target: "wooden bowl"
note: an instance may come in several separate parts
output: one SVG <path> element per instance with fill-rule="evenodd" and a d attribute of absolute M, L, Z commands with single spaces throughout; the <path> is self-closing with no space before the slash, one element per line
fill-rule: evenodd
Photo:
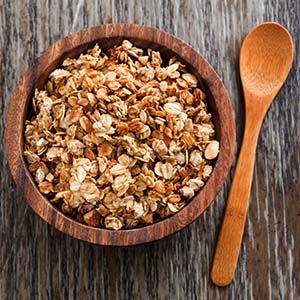
<path fill-rule="evenodd" d="M 235 143 L 235 127 L 232 108 L 225 88 L 215 71 L 203 57 L 184 42 L 165 32 L 140 25 L 128 24 L 109 24 L 86 29 L 68 36 L 56 42 L 47 49 L 24 74 L 16 88 L 10 102 L 7 114 L 5 134 L 6 153 L 12 175 L 17 185 L 21 189 L 27 202 L 37 214 L 50 224 L 59 230 L 73 237 L 100 245 L 125 246 L 139 244 L 158 240 L 178 231 L 191 223 L 200 216 L 215 198 L 224 183 L 227 176 L 233 159 Z M 208 94 L 208 104 L 213 116 L 217 138 L 220 142 L 220 152 L 215 164 L 214 169 L 208 181 L 199 193 L 184 208 L 174 215 L 156 223 L 140 228 L 116 231 L 100 228 L 96 228 L 85 225 L 63 214 L 40 193 L 28 169 L 23 156 L 23 142 L 24 125 L 35 88 L 42 88 L 49 74 L 60 65 L 65 58 L 77 56 L 98 42 L 101 48 L 105 50 L 121 42 L 125 37 L 141 48 L 149 47 L 160 51 L 163 57 L 168 58 L 175 54 L 187 65 L 191 72 L 201 76 L 204 88 Z"/>

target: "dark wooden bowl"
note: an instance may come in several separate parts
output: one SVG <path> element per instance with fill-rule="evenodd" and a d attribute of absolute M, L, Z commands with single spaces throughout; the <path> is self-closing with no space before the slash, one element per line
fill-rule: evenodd
<path fill-rule="evenodd" d="M 109 24 L 86 29 L 68 36 L 58 41 L 49 47 L 24 74 L 16 88 L 10 102 L 7 114 L 5 134 L 6 153 L 12 175 L 17 185 L 21 189 L 27 202 L 37 214 L 50 224 L 59 230 L 73 237 L 93 243 L 102 245 L 125 246 L 139 244 L 161 239 L 180 230 L 198 218 L 214 199 L 224 183 L 227 176 L 233 159 L 235 143 L 235 127 L 232 108 L 225 88 L 215 71 L 203 57 L 184 42 L 165 32 L 140 25 L 128 24 Z M 151 225 L 135 229 L 115 231 L 106 229 L 90 227 L 68 217 L 62 213 L 45 198 L 39 191 L 27 168 L 23 155 L 23 142 L 24 125 L 27 114 L 30 109 L 30 102 L 35 88 L 42 88 L 49 74 L 60 65 L 65 58 L 77 56 L 98 42 L 101 48 L 105 50 L 121 42 L 125 37 L 141 48 L 149 47 L 160 51 L 163 57 L 168 58 L 175 54 L 187 65 L 191 72 L 202 78 L 202 82 L 208 94 L 208 104 L 213 116 L 217 137 L 220 142 L 220 152 L 211 176 L 203 188 L 189 204 L 173 216 Z"/>

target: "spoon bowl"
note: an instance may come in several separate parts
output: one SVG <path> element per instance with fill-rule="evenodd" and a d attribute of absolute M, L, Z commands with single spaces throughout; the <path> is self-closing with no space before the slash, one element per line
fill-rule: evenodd
<path fill-rule="evenodd" d="M 249 198 L 251 187 L 257 142 L 261 125 L 268 108 L 274 99 L 287 77 L 292 65 L 294 50 L 292 39 L 288 31 L 278 23 L 268 22 L 257 26 L 251 31 L 245 39 L 241 49 L 240 58 L 240 73 L 244 92 L 245 102 L 245 127 L 243 140 L 238 161 L 229 196 L 217 245 L 211 273 L 211 278 L 214 283 L 219 286 L 226 286 L 232 282 L 237 264 L 249 203 Z"/>
<path fill-rule="evenodd" d="M 264 97 L 271 102 L 285 81 L 291 67 L 293 59 L 293 41 L 288 31 L 284 27 L 277 23 L 271 22 L 267 22 L 257 26 L 248 34 L 243 43 L 240 55 L 240 74 L 245 94 L 251 94 L 260 97 Z M 244 98 L 247 102 L 247 97 Z"/>

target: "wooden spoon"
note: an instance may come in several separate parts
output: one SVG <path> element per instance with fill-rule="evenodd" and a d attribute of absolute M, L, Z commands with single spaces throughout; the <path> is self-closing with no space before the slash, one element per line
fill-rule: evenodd
<path fill-rule="evenodd" d="M 248 207 L 255 157 L 258 136 L 263 119 L 270 105 L 285 81 L 291 68 L 293 59 L 294 49 L 292 38 L 289 33 L 284 27 L 277 23 L 267 22 L 257 26 L 248 34 L 243 43 L 240 54 L 240 72 L 243 88 L 245 100 L 245 127 L 243 140 L 229 197 L 227 201 L 226 209 L 215 253 L 211 274 L 211 278 L 214 283 L 219 286 L 226 286 L 232 282 L 238 259 L 245 223 Z"/>

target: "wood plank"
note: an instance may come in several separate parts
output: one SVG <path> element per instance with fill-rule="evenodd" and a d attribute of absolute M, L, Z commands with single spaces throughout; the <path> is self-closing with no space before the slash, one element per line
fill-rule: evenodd
<path fill-rule="evenodd" d="M 273 20 L 281 23 L 289 29 L 295 41 L 296 53 L 293 68 L 286 84 L 271 107 L 264 122 L 259 140 L 249 214 L 237 272 L 233 284 L 225 289 L 216 288 L 209 280 L 211 262 L 231 179 L 230 177 L 217 199 L 202 217 L 183 231 L 157 243 L 130 248 L 104 248 L 90 245 L 70 238 L 53 229 L 33 213 L 24 203 L 21 192 L 17 191 L 9 173 L 2 142 L 0 147 L 0 299 L 298 299 L 300 295 L 300 221 L 299 183 L 300 171 L 300 128 L 298 120 L 300 116 L 299 19 L 300 4 L 298 0 L 273 0 L 259 1 L 235 0 L 139 1 L 135 0 L 89 1 L 85 0 L 71 1 L 42 0 L 37 2 L 28 0 L 0 1 L 0 92 L 1 96 L 0 115 L 0 138 L 2 138 L 5 124 L 4 116 L 11 95 L 21 75 L 36 56 L 52 43 L 67 34 L 89 26 L 112 22 L 131 22 L 156 27 L 176 35 L 201 52 L 217 71 L 224 82 L 236 113 L 238 144 L 241 140 L 244 110 L 238 71 L 238 57 L 242 39 L 253 26 L 263 21 Z"/>

